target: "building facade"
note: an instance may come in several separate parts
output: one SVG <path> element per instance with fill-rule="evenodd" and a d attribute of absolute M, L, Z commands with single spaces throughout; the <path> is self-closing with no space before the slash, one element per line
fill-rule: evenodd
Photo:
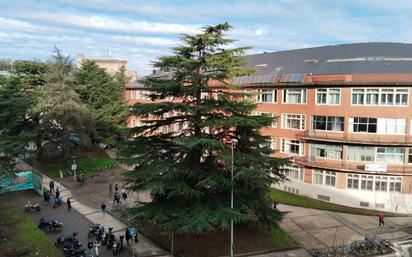
<path fill-rule="evenodd" d="M 317 199 L 359 208 L 367 208 L 402 213 L 412 212 L 412 91 L 412 44 L 388 43 L 362 43 L 292 50 L 246 56 L 246 67 L 257 69 L 253 75 L 235 78 L 232 83 L 242 85 L 245 91 L 252 94 L 247 98 L 258 103 L 254 115 L 269 115 L 275 118 L 271 126 L 263 129 L 262 133 L 271 137 L 270 145 L 274 151 L 273 155 L 291 159 L 292 165 L 285 171 L 289 181 L 273 186 L 283 190 Z M 131 84 L 126 91 L 126 97 L 130 103 L 143 102 L 151 102 L 145 97 L 144 88 L 137 82 Z M 138 126 L 139 121 L 131 117 L 129 126 Z M 216 92 L 223 90 L 216 86 Z"/>

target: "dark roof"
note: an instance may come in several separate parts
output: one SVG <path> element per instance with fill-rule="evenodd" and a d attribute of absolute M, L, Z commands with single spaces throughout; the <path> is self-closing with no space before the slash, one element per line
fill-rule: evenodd
<path fill-rule="evenodd" d="M 293 50 L 264 53 L 251 55 L 246 56 L 247 63 L 245 67 L 257 69 L 253 76 L 266 75 L 303 74 L 311 75 L 334 74 L 374 73 L 412 73 L 412 44 L 396 43 L 356 43 L 354 44 L 349 44 L 326 46 Z"/>

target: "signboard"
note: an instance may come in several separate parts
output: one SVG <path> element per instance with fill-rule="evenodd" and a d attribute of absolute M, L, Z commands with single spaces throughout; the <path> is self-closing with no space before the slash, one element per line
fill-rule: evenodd
<path fill-rule="evenodd" d="M 365 165 L 365 171 L 370 172 L 387 172 L 387 164 L 385 163 L 368 163 L 366 164 Z"/>
<path fill-rule="evenodd" d="M 37 192 L 42 195 L 43 194 L 42 181 L 42 176 L 36 172 L 32 171 L 25 171 L 21 172 L 14 173 L 14 176 L 0 176 L 0 193 L 3 193 L 24 190 L 33 189 Z"/>

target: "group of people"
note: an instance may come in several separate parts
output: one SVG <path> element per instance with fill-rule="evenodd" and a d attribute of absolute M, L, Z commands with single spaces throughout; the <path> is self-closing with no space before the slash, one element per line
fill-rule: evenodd
<path fill-rule="evenodd" d="M 54 193 L 54 203 L 53 208 L 55 208 L 61 205 L 62 201 L 62 197 L 60 193 L 59 186 L 59 185 L 58 181 L 56 187 L 53 180 L 50 180 L 49 185 L 49 190 L 48 190 L 45 188 L 44 187 L 43 193 L 43 197 L 45 204 L 50 204 L 51 195 Z M 69 197 L 66 202 L 68 210 L 69 211 L 71 211 L 72 207 L 71 206 L 71 200 Z"/>
<path fill-rule="evenodd" d="M 128 197 L 126 192 L 124 188 L 124 183 L 122 187 L 121 193 L 119 193 L 119 187 L 117 183 L 115 185 L 115 191 L 113 195 L 113 206 L 116 202 L 116 204 L 121 204 L 121 198 L 123 198 L 123 201 L 126 202 L 127 198 Z M 113 192 L 112 185 L 110 182 L 109 187 L 109 193 L 111 193 Z"/>
<path fill-rule="evenodd" d="M 89 255 L 92 256 L 93 256 L 93 248 L 95 252 L 95 256 L 98 257 L 99 255 L 99 248 L 101 244 L 100 241 L 96 240 L 92 241 L 93 240 L 89 240 L 87 246 L 89 250 Z"/>

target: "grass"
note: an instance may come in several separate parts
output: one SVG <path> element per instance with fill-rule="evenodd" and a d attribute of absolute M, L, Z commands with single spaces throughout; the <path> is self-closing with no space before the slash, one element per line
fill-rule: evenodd
<path fill-rule="evenodd" d="M 2 210 L 0 217 L 3 222 L 1 235 L 2 241 L 0 244 L 1 250 L 6 256 L 38 257 L 63 257 L 62 253 L 48 240 L 44 234 L 31 220 L 22 210 L 13 208 L 14 209 Z M 6 237 L 6 240 L 2 239 Z"/>
<path fill-rule="evenodd" d="M 352 214 L 364 215 L 371 216 L 375 216 L 379 215 L 380 211 L 369 210 L 365 209 L 355 208 L 345 206 L 318 200 L 303 196 L 294 194 L 280 190 L 276 189 L 272 189 L 271 195 L 273 199 L 280 203 L 297 206 L 305 208 L 319 209 L 322 210 L 337 212 Z M 396 214 L 384 212 L 386 216 L 393 216 Z M 401 214 L 396 216 L 402 216 Z"/>
<path fill-rule="evenodd" d="M 235 254 L 242 254 L 248 256 L 254 253 L 274 251 L 279 251 L 297 248 L 297 243 L 284 232 L 281 228 L 277 227 L 271 229 L 255 225 L 240 224 L 235 226 L 234 231 Z M 217 230 L 211 232 L 199 234 L 186 234 L 174 236 L 174 252 L 177 256 L 192 257 L 212 257 L 228 255 L 230 240 L 230 232 Z M 171 244 L 170 238 L 162 235 L 162 232 L 159 228 L 152 225 L 145 224 L 137 227 L 144 233 L 156 241 L 165 248 L 170 250 Z"/>
<path fill-rule="evenodd" d="M 83 172 L 86 173 L 92 172 L 99 168 L 112 168 L 117 166 L 117 162 L 109 157 L 102 151 L 95 152 L 86 152 L 80 153 L 76 155 L 77 173 Z M 48 160 L 46 161 L 38 161 L 37 164 L 38 169 L 46 174 L 51 177 L 58 177 L 60 170 L 66 171 L 70 171 L 70 164 L 73 162 L 70 160 Z"/>

